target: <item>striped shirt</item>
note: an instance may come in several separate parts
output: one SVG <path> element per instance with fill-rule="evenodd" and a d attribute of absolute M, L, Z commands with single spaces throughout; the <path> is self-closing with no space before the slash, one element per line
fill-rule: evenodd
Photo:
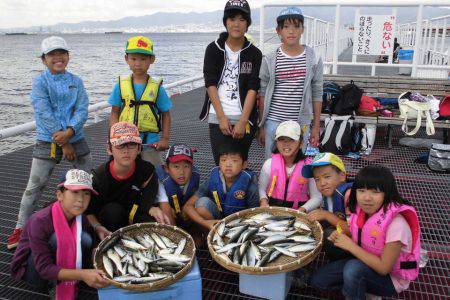
<path fill-rule="evenodd" d="M 303 91 L 306 74 L 306 53 L 304 50 L 299 56 L 289 56 L 282 51 L 280 47 L 277 52 L 275 76 L 275 85 L 267 119 L 279 122 L 290 120 L 297 120 L 299 115 L 303 96 Z"/>

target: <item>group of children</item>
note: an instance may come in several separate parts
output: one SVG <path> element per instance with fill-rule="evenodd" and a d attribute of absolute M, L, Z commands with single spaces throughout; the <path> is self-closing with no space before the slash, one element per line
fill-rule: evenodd
<path fill-rule="evenodd" d="M 243 209 L 261 206 L 284 206 L 307 213 L 310 220 L 321 222 L 325 233 L 325 252 L 331 262 L 312 274 L 310 284 L 320 289 L 341 289 L 344 295 L 352 299 L 364 299 L 365 292 L 383 296 L 391 296 L 407 288 L 410 281 L 417 277 L 420 248 L 420 229 L 414 208 L 399 195 L 392 173 L 384 167 L 366 167 L 359 171 L 354 182 L 347 182 L 345 166 L 339 157 L 330 153 L 321 153 L 312 159 L 305 156 L 303 149 L 308 141 L 314 145 L 318 143 L 322 92 L 322 62 L 312 49 L 299 43 L 303 30 L 303 15 L 297 7 L 283 9 L 277 19 L 277 32 L 281 39 L 281 46 L 274 52 L 262 58 L 261 53 L 244 35 L 251 23 L 250 7 L 245 0 L 229 0 L 225 7 L 223 21 L 227 31 L 206 48 L 204 69 L 206 93 L 201 119 L 208 119 L 212 152 L 216 165 L 206 179 L 201 177 L 194 163 L 194 148 L 181 144 L 169 145 L 171 102 L 160 81 L 154 80 L 147 72 L 155 57 L 152 40 L 142 36 L 132 37 L 127 41 L 125 59 L 132 72 L 130 76 L 120 77 L 109 99 L 112 108 L 109 120 L 108 161 L 92 170 L 89 148 L 83 136 L 83 126 L 87 118 L 88 98 L 81 79 L 66 70 L 69 59 L 68 47 L 61 37 L 49 37 L 42 42 L 42 61 L 48 68 L 34 80 L 31 96 L 37 127 L 37 142 L 34 150 L 30 178 L 23 196 L 16 228 L 8 240 L 8 249 L 17 248 L 12 261 L 12 276 L 42 288 L 55 287 L 57 299 L 73 298 L 76 293 L 76 282 L 82 280 L 95 289 L 107 285 L 103 272 L 89 268 L 92 246 L 118 229 L 130 224 L 154 221 L 183 227 L 195 237 L 196 243 L 204 243 L 204 236 L 220 219 Z M 69 170 L 57 190 L 57 201 L 32 215 L 35 205 L 55 166 L 63 157 L 75 167 Z M 258 141 L 265 144 L 265 161 L 259 175 L 247 168 L 249 147 L 258 130 Z M 167 154 L 162 162 L 159 151 L 167 149 Z"/>

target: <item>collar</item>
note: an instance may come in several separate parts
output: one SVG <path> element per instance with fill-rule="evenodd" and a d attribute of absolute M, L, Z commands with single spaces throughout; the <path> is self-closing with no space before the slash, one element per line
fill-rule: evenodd
<path fill-rule="evenodd" d="M 109 165 L 109 169 L 112 176 L 115 180 L 120 181 L 124 181 L 128 179 L 133 175 L 136 168 L 136 162 L 134 162 L 132 168 L 128 174 L 125 177 L 121 178 L 118 177 L 114 170 L 114 160 L 111 160 L 110 164 Z"/>

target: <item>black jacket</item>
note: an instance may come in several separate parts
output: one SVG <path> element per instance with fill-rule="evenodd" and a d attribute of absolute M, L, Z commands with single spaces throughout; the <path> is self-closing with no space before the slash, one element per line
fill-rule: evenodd
<path fill-rule="evenodd" d="M 238 81 L 241 106 L 244 106 L 245 99 L 249 90 L 259 91 L 260 85 L 259 73 L 262 59 L 262 54 L 260 50 L 246 39 L 239 55 L 239 62 L 240 66 L 239 71 L 239 77 Z M 206 49 L 204 59 L 204 65 L 203 70 L 205 83 L 205 87 L 215 86 L 218 87 L 223 74 L 225 63 L 225 42 L 228 36 L 228 32 L 223 32 L 216 41 L 209 44 Z M 199 119 L 203 120 L 208 116 L 211 103 L 207 92 L 206 91 L 205 99 Z M 249 118 L 250 123 L 253 125 L 257 124 L 257 107 L 256 103 Z"/>

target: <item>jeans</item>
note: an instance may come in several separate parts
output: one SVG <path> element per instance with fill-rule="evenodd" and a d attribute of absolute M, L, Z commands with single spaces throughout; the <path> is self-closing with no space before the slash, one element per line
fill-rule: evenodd
<path fill-rule="evenodd" d="M 195 208 L 204 207 L 213 217 L 213 219 L 220 219 L 222 218 L 221 213 L 218 208 L 217 205 L 214 200 L 213 200 L 208 197 L 200 197 L 202 198 L 198 198 L 195 203 Z"/>
<path fill-rule="evenodd" d="M 52 173 L 54 168 L 57 163 L 56 160 L 50 159 L 42 159 L 34 157 L 32 161 L 29 180 L 26 188 L 23 194 L 21 201 L 16 228 L 22 228 L 29 217 L 35 209 L 36 203 L 40 197 Z M 92 166 L 91 155 L 87 154 L 76 158 L 77 159 L 71 162 L 74 168 L 81 169 L 89 173 L 91 172 Z"/>
<path fill-rule="evenodd" d="M 390 297 L 397 294 L 390 275 L 380 275 L 364 263 L 357 259 L 344 259 L 342 260 L 334 261 L 318 269 L 312 276 L 310 284 L 315 288 L 323 290 L 342 290 L 343 295 L 351 299 L 358 299 L 365 300 L 365 293 L 386 297 Z"/>
<path fill-rule="evenodd" d="M 28 257 L 27 265 L 23 280 L 35 287 L 42 290 L 48 290 L 52 286 L 56 285 L 56 281 L 51 281 L 43 279 L 39 274 L 36 269 L 34 264 L 33 257 L 31 251 Z M 81 244 L 83 255 L 83 260 L 86 261 L 86 258 L 89 259 L 90 253 L 91 248 L 92 250 L 93 240 L 91 235 L 84 231 L 83 231 L 81 235 Z M 56 235 L 54 233 L 49 240 L 49 246 L 52 252 L 56 253 L 57 247 Z"/>

